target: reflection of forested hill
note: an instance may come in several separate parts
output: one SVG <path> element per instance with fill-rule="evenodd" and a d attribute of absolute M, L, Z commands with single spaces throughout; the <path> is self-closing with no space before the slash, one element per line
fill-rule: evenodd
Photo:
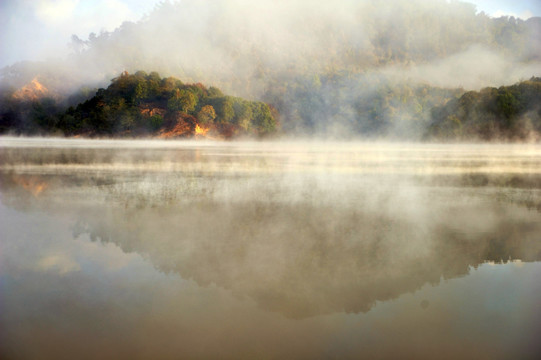
<path fill-rule="evenodd" d="M 214 284 L 252 299 L 262 308 L 297 318 L 340 312 L 366 312 L 378 301 L 385 301 L 419 289 L 425 284 L 466 275 L 471 268 L 487 261 L 541 261 L 541 244 L 537 235 L 541 232 L 540 213 L 502 201 L 496 193 L 489 197 L 477 197 L 458 188 L 450 194 L 428 187 L 410 189 L 412 205 L 405 205 L 401 194 L 383 185 L 388 179 L 363 177 L 363 186 L 342 183 L 345 188 L 314 188 L 305 196 L 297 197 L 303 190 L 280 183 L 280 178 L 272 180 L 259 191 L 248 190 L 238 199 L 220 179 L 202 178 L 196 174 L 172 178 L 159 174 L 142 174 L 150 183 L 137 183 L 132 174 L 124 179 L 97 172 L 95 176 L 82 175 L 44 176 L 2 173 L 1 185 L 3 203 L 23 210 L 46 209 L 49 213 L 66 212 L 80 219 L 74 229 L 75 238 L 85 233 L 92 239 L 116 244 L 126 252 L 136 252 L 144 256 L 160 271 L 176 273 L 203 286 Z M 243 187 L 243 177 L 237 176 L 233 181 Z M 76 194 L 87 193 L 84 201 Z M 341 198 L 343 190 L 351 199 Z"/>
<path fill-rule="evenodd" d="M 405 220 L 398 220 L 387 214 L 375 214 L 362 210 L 319 207 L 307 205 L 273 205 L 262 203 L 247 204 L 221 206 L 214 204 L 201 204 L 190 209 L 144 210 L 115 212 L 111 221 L 88 218 L 82 220 L 76 234 L 88 233 L 92 239 L 115 243 L 127 252 L 136 252 L 146 256 L 160 271 L 178 273 L 182 278 L 192 279 L 202 286 L 213 284 L 232 290 L 236 294 L 250 297 L 265 309 L 282 313 L 290 317 L 304 317 L 339 312 L 366 312 L 378 301 L 385 301 L 419 289 L 427 283 L 438 284 L 442 278 L 449 279 L 466 275 L 472 267 L 476 267 L 486 261 L 505 262 L 509 260 L 541 261 L 541 248 L 535 234 L 541 229 L 532 223 L 532 214 L 521 220 L 515 215 L 501 221 L 496 227 L 474 234 L 470 229 L 452 229 L 458 224 L 432 223 L 428 233 L 421 224 Z"/>

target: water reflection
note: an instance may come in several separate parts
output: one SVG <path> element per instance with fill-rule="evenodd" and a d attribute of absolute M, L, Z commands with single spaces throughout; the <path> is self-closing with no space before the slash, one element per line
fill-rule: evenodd
<path fill-rule="evenodd" d="M 123 320 L 108 330 L 110 336 L 124 333 L 141 341 L 154 324 L 168 324 L 160 333 L 168 338 L 181 327 L 181 319 L 196 329 L 192 335 L 182 332 L 184 341 L 198 343 L 206 332 L 216 329 L 210 336 L 229 352 L 242 357 L 260 355 L 262 349 L 272 357 L 354 357 L 362 353 L 391 359 L 405 349 L 426 358 L 422 345 L 403 342 L 384 352 L 385 338 L 372 336 L 369 324 L 378 324 L 380 335 L 402 332 L 417 315 L 424 333 L 433 332 L 442 338 L 428 338 L 452 357 L 463 356 L 494 357 L 495 352 L 456 340 L 474 330 L 476 318 L 459 320 L 451 303 L 465 303 L 463 292 L 440 285 L 443 279 L 461 279 L 468 274 L 488 274 L 492 263 L 504 269 L 521 269 L 524 264 L 541 260 L 540 178 L 536 148 L 514 149 L 515 159 L 494 156 L 484 148 L 452 153 L 435 148 L 414 148 L 407 157 L 398 149 L 367 150 L 363 145 L 329 153 L 328 149 L 264 148 L 264 154 L 247 145 L 189 146 L 153 149 L 0 147 L 0 189 L 5 219 L 10 219 L 3 236 L 6 249 L 18 240 L 17 256 L 2 265 L 27 282 L 25 296 L 41 296 L 39 280 L 54 288 L 67 286 L 59 278 L 82 272 L 88 277 L 68 285 L 77 295 L 96 288 L 98 276 L 112 277 L 102 269 L 87 270 L 85 263 L 96 261 L 105 269 L 129 269 L 96 294 L 78 296 L 90 314 L 77 307 L 75 324 L 92 316 L 97 305 L 106 311 L 97 317 L 108 324 L 107 314 L 114 314 Z M 506 315 L 519 317 L 506 325 L 522 331 L 523 320 L 533 315 L 523 303 L 526 313 L 507 314 L 518 307 L 502 295 L 496 303 Z M 488 303 L 481 290 L 486 279 L 475 284 L 464 282 L 474 303 L 472 314 Z M 520 343 L 525 354 L 534 354 L 529 339 L 509 338 L 501 353 L 509 355 Z M 64 252 L 28 250 L 45 240 L 50 248 L 83 247 L 76 260 Z M 293 338 L 305 336 L 298 347 L 290 343 L 278 352 L 275 331 L 284 331 Z M 244 341 L 259 339 L 260 346 L 248 347 L 243 342 L 228 343 L 223 334 L 242 332 Z M 344 313 L 367 314 L 362 327 L 347 323 Z M 476 324 L 488 334 L 469 334 L 492 345 L 491 324 Z M 509 270 L 500 277 L 531 286 L 535 283 Z M 191 356 L 217 355 L 193 344 L 185 353 Z M 17 220 L 36 229 L 33 236 L 18 236 L 26 226 L 16 226 Z M 366 336 L 361 349 L 349 332 L 354 329 Z M 415 309 L 394 307 L 393 298 L 412 303 Z M 319 343 L 332 334 L 338 334 L 324 352 Z M 533 302 L 541 289 L 533 287 L 526 302 Z M 270 324 L 257 332 L 253 325 L 262 321 Z M 140 333 L 134 334 L 137 321 L 146 322 Z M 176 312 L 193 311 L 188 321 Z M 122 348 L 121 356 L 138 354 Z M 152 338 L 150 348 L 156 349 L 159 340 Z M 111 300 L 135 294 L 136 299 Z M 528 324 L 530 331 L 540 325 L 534 322 Z M 541 269 L 526 267 L 533 275 Z M 102 346 L 113 346 L 100 337 Z M 153 302 L 162 310 L 151 311 Z M 27 271 L 39 271 L 38 279 Z M 188 282 L 172 284 L 173 278 Z M 125 304 L 122 311 L 112 304 Z M 24 258 L 35 251 L 35 259 Z M 72 244 L 56 239 L 69 238 Z"/>
<path fill-rule="evenodd" d="M 339 312 L 366 312 L 378 301 L 388 300 L 418 289 L 426 283 L 437 284 L 441 280 L 467 275 L 469 269 L 487 261 L 504 262 L 515 259 L 526 261 L 541 260 L 541 244 L 537 235 L 541 232 L 540 213 L 528 209 L 540 205 L 535 198 L 539 179 L 536 174 L 527 174 L 516 182 L 517 174 L 486 174 L 437 177 L 412 174 L 363 174 L 310 172 L 293 156 L 293 164 L 282 161 L 281 171 L 260 172 L 269 167 L 269 160 L 224 152 L 218 161 L 214 152 L 162 150 L 141 152 L 135 155 L 107 150 L 84 150 L 77 152 L 60 148 L 6 153 L 7 164 L 16 164 L 14 168 L 2 174 L 4 202 L 15 207 L 38 208 L 78 215 L 73 227 L 74 238 L 86 233 L 94 240 L 114 243 L 126 252 L 135 252 L 144 256 L 158 269 L 167 273 L 174 272 L 203 286 L 214 284 L 254 300 L 262 308 L 296 318 Z M 62 168 L 74 164 L 79 166 L 55 176 L 48 168 Z M 205 164 L 207 172 L 194 171 L 193 164 Z M 525 200 L 518 192 L 525 187 L 530 197 Z M 312 163 L 308 170 L 319 170 L 320 163 Z M 242 170 L 247 167 L 253 168 L 255 175 Z M 397 170 L 410 165 L 401 161 Z M 343 153 L 336 157 L 345 162 Z"/>

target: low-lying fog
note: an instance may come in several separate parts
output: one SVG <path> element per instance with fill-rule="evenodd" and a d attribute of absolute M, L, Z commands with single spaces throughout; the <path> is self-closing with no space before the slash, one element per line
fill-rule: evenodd
<path fill-rule="evenodd" d="M 381 143 L 275 142 L 176 142 L 1 138 L 0 145 L 0 215 L 1 353 L 14 358 L 78 356 L 114 358 L 242 357 L 295 358 L 331 357 L 348 358 L 394 358 L 398 356 L 456 358 L 536 358 L 541 315 L 538 305 L 541 245 L 541 145 L 454 145 Z M 32 338 L 33 347 L 20 347 Z"/>

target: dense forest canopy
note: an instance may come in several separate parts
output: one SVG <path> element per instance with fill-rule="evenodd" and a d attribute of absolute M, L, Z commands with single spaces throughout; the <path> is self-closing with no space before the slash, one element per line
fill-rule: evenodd
<path fill-rule="evenodd" d="M 541 78 L 532 78 L 511 86 L 504 86 L 497 88 L 485 88 L 478 92 L 470 91 L 444 105 L 432 108 L 432 122 L 425 137 L 435 139 L 486 140 L 541 140 Z"/>
<path fill-rule="evenodd" d="M 286 90 L 296 102 L 283 103 L 278 95 L 275 100 L 279 109 L 295 109 L 288 114 L 287 132 L 312 129 L 314 134 L 321 134 L 345 136 L 371 138 L 422 138 L 432 140 L 459 140 L 538 141 L 541 137 L 541 78 L 535 78 L 512 85 L 466 92 L 460 89 L 444 89 L 424 85 L 398 84 L 392 87 L 377 77 L 367 88 L 380 80 L 379 91 L 366 93 L 344 78 L 316 78 Z M 224 138 L 239 136 L 267 136 L 281 131 L 278 110 L 268 104 L 225 95 L 216 87 L 208 88 L 201 84 L 185 84 L 173 77 L 163 78 L 156 72 L 147 73 L 139 71 L 131 75 L 126 72 L 113 79 L 108 88 L 96 90 L 94 97 L 85 89 L 62 102 L 52 97 L 46 97 L 47 90 L 34 80 L 31 87 L 11 94 L 0 101 L 0 133 L 84 135 L 89 136 L 142 136 L 183 137 L 206 134 Z M 85 96 L 89 99 L 70 106 L 70 102 L 81 101 Z M 32 96 L 36 92 L 44 97 Z"/>
<path fill-rule="evenodd" d="M 21 134 L 38 134 L 55 133 L 67 135 L 110 136 L 156 135 L 163 137 L 182 137 L 196 135 L 206 135 L 208 131 L 222 137 L 230 137 L 236 135 L 253 135 L 262 136 L 274 133 L 278 130 L 277 115 L 267 104 L 224 95 L 220 90 L 214 87 L 207 88 L 201 84 L 185 84 L 173 77 L 163 78 L 156 72 L 147 73 L 139 71 L 132 75 L 125 72 L 113 79 L 106 89 L 100 88 L 87 100 L 63 110 L 68 105 L 59 103 L 52 97 L 34 98 L 25 93 L 20 96 L 16 93 L 4 99 L 0 105 L 3 111 L 0 115 L 0 132 L 9 132 Z M 76 94 L 67 101 L 76 101 L 85 94 Z"/>
<path fill-rule="evenodd" d="M 510 85 L 541 74 L 541 18 L 533 17 L 527 20 L 510 17 L 493 18 L 476 10 L 475 6 L 466 2 L 438 0 L 398 0 L 390 2 L 371 0 L 345 0 L 333 3 L 321 0 L 260 1 L 236 0 L 160 2 L 154 10 L 138 22 L 126 22 L 114 31 L 89 34 L 87 39 L 74 35 L 71 42 L 72 54 L 66 59 L 16 63 L 1 70 L 2 85 L 5 93 L 13 93 L 36 78 L 53 93 L 65 98 L 77 91 L 77 101 L 87 100 L 81 87 L 105 87 L 108 81 L 122 72 L 153 71 L 180 79 L 186 83 L 212 84 L 230 94 L 270 104 L 280 113 L 282 129 L 288 134 L 345 137 L 396 138 L 419 139 L 433 122 L 432 107 L 443 105 L 469 91 Z M 176 110 L 193 111 L 189 94 L 179 88 Z M 216 109 L 220 104 L 211 104 L 219 118 L 229 117 Z"/>

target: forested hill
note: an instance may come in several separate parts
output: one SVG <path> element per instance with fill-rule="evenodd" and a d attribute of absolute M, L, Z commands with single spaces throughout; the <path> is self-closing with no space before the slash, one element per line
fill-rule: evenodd
<path fill-rule="evenodd" d="M 263 136 L 273 134 L 278 130 L 278 112 L 264 103 L 225 95 L 215 87 L 208 88 L 201 84 L 184 84 L 174 77 L 162 78 L 155 72 L 148 74 L 141 70 L 131 75 L 125 72 L 113 80 L 106 89 L 101 88 L 89 99 L 67 109 L 41 85 L 39 96 L 35 96 L 34 91 L 39 84 L 36 80 L 23 89 L 3 98 L 0 107 L 0 133 L 10 133 L 30 135 L 44 134 L 96 136 L 156 136 L 164 138 L 178 137 L 206 136 L 214 138 L 228 138 L 240 135 L 253 136 Z M 85 94 L 78 93 L 66 101 L 73 103 L 85 98 Z"/>
<path fill-rule="evenodd" d="M 247 105 L 238 99 L 214 94 L 211 89 L 199 90 L 194 86 L 178 86 L 178 97 L 186 97 L 185 90 L 198 97 L 194 110 L 167 107 L 169 98 L 175 95 L 170 88 L 159 94 L 144 92 L 145 86 L 154 89 L 153 80 L 142 76 L 149 85 L 141 85 L 144 97 L 134 96 L 135 86 L 124 97 L 125 104 L 116 103 L 107 93 L 100 93 L 104 100 L 97 99 L 66 114 L 58 126 L 56 118 L 48 116 L 57 104 L 81 86 L 108 87 L 110 79 L 126 70 L 135 74 L 137 70 L 155 71 L 178 78 L 187 83 L 214 84 L 229 94 L 272 104 L 280 115 L 280 131 L 291 136 L 329 138 L 358 138 L 419 140 L 429 131 L 431 138 L 442 121 L 432 109 L 455 100 L 467 91 L 512 84 L 532 76 L 541 76 L 541 18 L 491 17 L 465 1 L 428 0 L 348 0 L 333 2 L 322 0 L 296 0 L 286 1 L 264 0 L 161 1 L 148 15 L 136 22 L 126 22 L 114 30 L 91 33 L 86 37 L 72 36 L 70 55 L 64 58 L 18 62 L 0 70 L 0 91 L 17 91 L 20 99 L 28 90 L 43 97 L 48 88 L 55 102 L 42 100 L 34 108 L 40 128 L 61 133 L 114 134 L 134 135 L 160 132 L 147 123 L 155 114 L 163 118 L 163 124 L 185 124 L 179 119 L 180 113 L 191 128 L 205 105 L 213 106 L 216 115 L 213 126 L 224 134 L 247 133 L 260 135 L 273 132 L 277 120 L 271 121 L 265 106 Z M 436 138 L 467 138 L 471 132 L 447 131 L 443 125 L 442 132 Z M 68 102 L 67 107 L 88 99 L 88 89 Z M 16 125 L 18 132 L 36 131 L 33 122 Z M 488 131 L 483 139 L 510 133 L 499 131 Z M 120 82 L 131 82 L 130 77 Z"/>
<path fill-rule="evenodd" d="M 421 133 L 426 141 L 541 141 L 541 78 L 535 77 L 511 86 L 489 87 L 478 91 L 438 88 L 422 85 L 396 84 L 392 87 L 380 86 L 380 91 L 364 93 L 353 91 L 346 102 L 341 101 L 342 96 L 324 87 L 329 79 L 314 79 L 303 87 L 296 87 L 291 97 L 304 100 L 285 104 L 282 97 L 269 96 L 270 104 L 224 95 L 219 89 L 198 84 L 185 84 L 173 77 L 161 78 L 158 73 L 138 71 L 134 74 L 123 73 L 106 88 L 95 91 L 85 89 L 64 99 L 51 92 L 36 79 L 17 91 L 4 94 L 0 100 L 0 134 L 87 136 L 185 138 L 195 137 L 230 138 L 241 136 L 266 136 L 279 133 L 296 134 L 291 126 L 313 126 L 310 122 L 325 124 L 324 132 L 332 136 L 335 125 L 347 122 L 348 127 L 338 128 L 340 136 L 352 138 L 386 138 L 418 140 Z M 288 127 L 283 128 L 278 121 L 280 113 Z M 342 91 L 356 88 L 347 85 Z M 342 89 L 334 84 L 331 90 Z"/>
<path fill-rule="evenodd" d="M 426 138 L 440 140 L 484 140 L 539 141 L 541 137 L 541 78 L 536 77 L 530 79 L 511 86 L 504 86 L 497 88 L 489 87 L 478 92 L 474 91 L 467 92 L 460 97 L 450 101 L 446 105 L 432 108 L 432 122 L 426 134 Z"/>

